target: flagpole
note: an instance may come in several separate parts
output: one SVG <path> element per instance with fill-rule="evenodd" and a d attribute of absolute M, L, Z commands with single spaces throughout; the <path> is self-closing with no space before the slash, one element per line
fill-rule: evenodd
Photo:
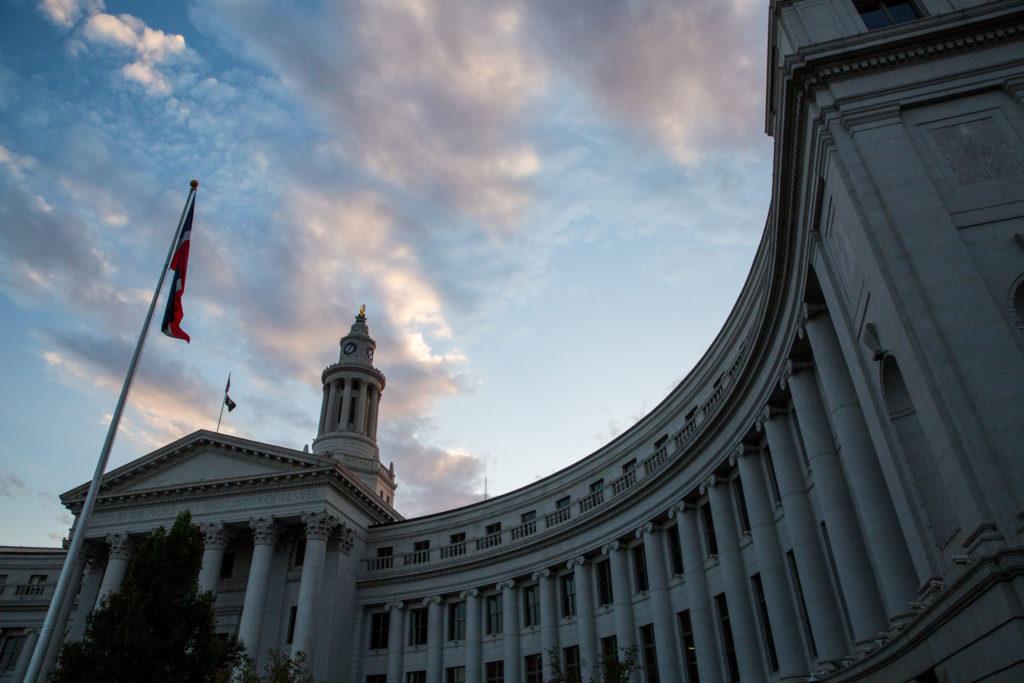
<path fill-rule="evenodd" d="M 119 424 L 142 354 L 157 302 L 189 208 L 194 201 L 198 183 L 195 179 L 190 184 L 190 190 L 148 310 L 109 426 L 86 498 L 71 535 L 69 548 L 24 678 L 24 682 L 35 683 L 54 632 L 58 615 L 64 600 L 72 596 L 67 595 L 72 572 L 82 548 L 88 524 Z"/>
<path fill-rule="evenodd" d="M 224 409 L 226 402 L 228 387 L 230 383 L 230 378 L 231 374 L 229 371 L 229 375 L 222 399 L 220 409 L 220 411 L 217 423 L 216 432 L 219 433 L 219 429 L 220 427 Z"/>

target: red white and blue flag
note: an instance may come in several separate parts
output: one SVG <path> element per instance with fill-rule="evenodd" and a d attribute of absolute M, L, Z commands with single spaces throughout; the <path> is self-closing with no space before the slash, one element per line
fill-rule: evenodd
<path fill-rule="evenodd" d="M 190 238 L 193 223 L 194 205 L 194 197 L 181 231 L 170 266 L 174 273 L 161 327 L 163 333 L 168 336 L 190 342 L 190 337 L 180 326 L 183 316 L 182 298 L 185 288 L 189 252 Z"/>

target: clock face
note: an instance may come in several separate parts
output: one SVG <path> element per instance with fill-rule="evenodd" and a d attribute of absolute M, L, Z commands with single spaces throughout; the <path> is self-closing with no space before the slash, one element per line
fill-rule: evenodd
<path fill-rule="evenodd" d="M 356 349 L 356 344 L 352 342 L 347 342 L 344 346 L 342 350 L 345 355 L 350 355 L 354 353 Z"/>
<path fill-rule="evenodd" d="M 373 359 L 374 355 L 374 351 L 372 347 L 368 347 L 366 353 L 367 357 L 371 362 Z"/>

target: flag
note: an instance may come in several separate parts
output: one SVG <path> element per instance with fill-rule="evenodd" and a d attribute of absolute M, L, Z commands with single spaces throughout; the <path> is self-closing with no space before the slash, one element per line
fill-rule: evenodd
<path fill-rule="evenodd" d="M 231 399 L 229 395 L 230 387 L 230 374 L 225 388 L 224 397 L 224 404 L 228 409 L 229 412 L 233 411 L 237 404 Z"/>
<path fill-rule="evenodd" d="M 185 288 L 191 230 L 193 222 L 194 203 L 193 199 L 179 237 L 170 266 L 174 273 L 161 327 L 163 333 L 170 337 L 182 339 L 187 343 L 191 340 L 189 336 L 180 326 L 183 316 L 182 298 Z"/>

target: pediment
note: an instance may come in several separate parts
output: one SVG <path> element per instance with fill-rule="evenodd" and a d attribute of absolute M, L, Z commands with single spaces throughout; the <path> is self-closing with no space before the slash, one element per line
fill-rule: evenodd
<path fill-rule="evenodd" d="M 103 492 L 129 493 L 138 490 L 148 490 L 181 486 L 192 484 L 202 484 L 220 480 L 228 480 L 280 473 L 296 468 L 283 463 L 268 460 L 257 456 L 221 451 L 214 446 L 207 446 L 198 448 L 166 463 L 150 472 L 135 477 L 118 487 L 104 488 Z"/>

